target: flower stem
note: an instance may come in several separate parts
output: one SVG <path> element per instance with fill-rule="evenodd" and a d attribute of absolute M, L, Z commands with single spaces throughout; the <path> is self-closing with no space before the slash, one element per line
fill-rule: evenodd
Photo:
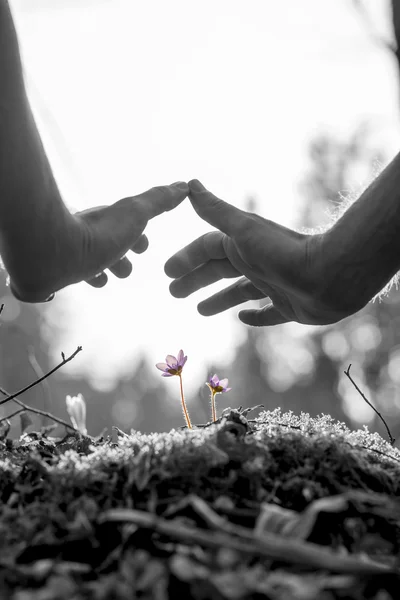
<path fill-rule="evenodd" d="M 186 404 L 184 396 L 182 378 L 181 373 L 179 373 L 180 385 L 181 399 L 184 416 L 188 428 L 191 429 L 192 427 L 188 411 L 186 405 Z"/>
<path fill-rule="evenodd" d="M 212 421 L 215 422 L 217 421 L 216 405 L 215 398 L 216 394 L 213 389 L 211 392 L 211 401 L 212 417 Z"/>

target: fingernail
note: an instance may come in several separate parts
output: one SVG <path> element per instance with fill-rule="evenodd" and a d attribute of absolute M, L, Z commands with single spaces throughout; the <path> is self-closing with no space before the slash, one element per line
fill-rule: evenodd
<path fill-rule="evenodd" d="M 186 190 L 188 189 L 188 185 L 186 182 L 180 181 L 178 181 L 171 184 L 171 186 L 173 186 L 179 189 Z"/>
<path fill-rule="evenodd" d="M 190 189 L 196 192 L 201 192 L 206 191 L 206 189 L 201 183 L 199 180 L 193 179 L 195 180 L 190 181 L 189 184 Z"/>

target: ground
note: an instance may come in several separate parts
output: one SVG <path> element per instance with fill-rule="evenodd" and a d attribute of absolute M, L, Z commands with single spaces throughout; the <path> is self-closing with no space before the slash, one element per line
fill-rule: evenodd
<path fill-rule="evenodd" d="M 254 417 L 249 412 L 227 409 L 216 424 L 158 434 L 124 433 L 115 429 L 113 438 L 95 438 L 73 435 L 56 440 L 49 430 L 24 435 L 18 440 L 4 439 L 0 444 L 0 596 L 2 600 L 105 600 L 190 598 L 208 600 L 241 599 L 304 600 L 363 599 L 386 600 L 398 597 L 400 542 L 400 452 L 379 436 L 364 430 L 352 432 L 326 415 L 313 419 L 307 415 L 265 411 Z"/>

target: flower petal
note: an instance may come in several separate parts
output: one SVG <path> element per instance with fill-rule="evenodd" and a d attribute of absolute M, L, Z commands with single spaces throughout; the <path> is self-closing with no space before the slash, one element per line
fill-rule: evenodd
<path fill-rule="evenodd" d="M 178 361 L 177 361 L 176 357 L 175 357 L 171 355 L 167 355 L 165 361 L 166 359 L 166 363 L 171 367 L 176 367 Z"/>
<path fill-rule="evenodd" d="M 210 384 L 211 382 L 213 386 L 215 386 L 219 385 L 219 380 L 217 374 L 213 374 L 215 375 L 211 378 L 210 379 Z"/>
<path fill-rule="evenodd" d="M 182 369 L 185 364 L 187 360 L 187 356 L 184 356 L 184 357 L 181 363 L 180 363 L 182 367 Z"/>
<path fill-rule="evenodd" d="M 177 361 L 180 366 L 184 357 L 184 353 L 182 349 L 180 350 L 179 351 L 177 357 Z"/>
<path fill-rule="evenodd" d="M 228 387 L 230 388 L 227 388 L 223 391 L 226 392 L 227 392 L 231 390 L 233 388 Z"/>
<path fill-rule="evenodd" d="M 157 369 L 164 371 L 166 371 L 169 367 L 166 363 L 160 362 L 155 365 Z"/>
<path fill-rule="evenodd" d="M 228 385 L 228 379 L 226 378 L 219 380 L 219 385 L 224 388 Z"/>
<path fill-rule="evenodd" d="M 175 375 L 168 373 L 164 373 L 160 376 L 167 377 L 171 377 Z"/>

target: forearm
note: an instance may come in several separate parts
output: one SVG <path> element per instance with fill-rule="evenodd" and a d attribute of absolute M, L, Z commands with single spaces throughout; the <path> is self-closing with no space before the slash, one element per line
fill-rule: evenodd
<path fill-rule="evenodd" d="M 63 202 L 56 184 L 33 117 L 26 94 L 17 38 L 8 3 L 0 0 L 0 250 L 5 266 L 12 277 L 13 271 L 23 275 L 21 285 L 30 285 L 30 280 L 38 286 L 38 273 L 31 273 L 30 263 L 38 265 L 41 253 L 46 252 L 48 261 L 49 250 L 56 254 L 60 230 L 73 218 Z"/>
<path fill-rule="evenodd" d="M 347 307 L 354 312 L 367 304 L 369 300 L 381 291 L 400 268 L 400 155 L 399 153 L 380 175 L 350 207 L 329 231 L 324 234 L 323 261 L 325 265 L 324 274 L 325 283 L 323 292 L 339 305 Z"/>

